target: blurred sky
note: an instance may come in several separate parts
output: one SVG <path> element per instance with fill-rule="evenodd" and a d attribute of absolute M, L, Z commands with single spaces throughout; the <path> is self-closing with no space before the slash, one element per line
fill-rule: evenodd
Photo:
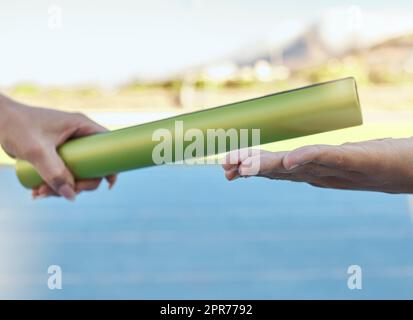
<path fill-rule="evenodd" d="M 168 76 L 187 67 L 225 57 L 250 44 L 269 39 L 273 42 L 282 42 L 301 32 L 311 23 L 330 17 L 326 32 L 331 39 L 341 41 L 340 34 L 335 31 L 341 22 L 332 15 L 331 11 L 355 12 L 356 20 L 360 12 L 364 17 L 375 16 L 375 21 L 362 26 L 360 31 L 365 31 L 368 37 L 380 31 L 397 30 L 413 26 L 413 0 L 380 1 L 376 0 L 345 1 L 339 0 L 288 1 L 266 0 L 153 0 L 149 1 L 129 0 L 31 0 L 2 0 L 0 4 L 0 85 L 6 86 L 25 81 L 32 81 L 44 84 L 78 84 L 97 83 L 103 85 L 117 84 L 135 78 L 150 79 Z M 57 6 L 62 9 L 62 27 L 50 28 L 52 6 Z"/>

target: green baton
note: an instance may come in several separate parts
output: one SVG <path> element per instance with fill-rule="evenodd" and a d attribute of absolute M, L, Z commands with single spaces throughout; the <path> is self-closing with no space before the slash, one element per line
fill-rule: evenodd
<path fill-rule="evenodd" d="M 124 171 L 155 165 L 152 155 L 153 149 L 160 142 L 153 139 L 154 132 L 158 129 L 165 129 L 171 131 L 174 144 L 179 137 L 174 135 L 176 121 L 181 121 L 185 130 L 192 129 L 199 129 L 205 136 L 208 129 L 234 129 L 238 132 L 243 129 L 260 129 L 260 144 L 264 144 L 277 141 L 349 127 L 362 124 L 362 119 L 355 78 L 347 78 L 318 84 L 213 108 L 181 115 L 161 120 L 122 129 L 71 140 L 59 147 L 57 151 L 76 179 L 97 178 Z M 21 183 L 28 188 L 36 188 L 44 182 L 32 165 L 26 161 L 18 160 L 16 164 L 17 175 Z M 231 151 L 231 145 L 227 142 L 227 151 Z M 184 142 L 183 148 L 191 142 Z M 219 151 L 215 150 L 209 153 L 215 154 Z M 254 144 L 250 140 L 249 147 Z"/>

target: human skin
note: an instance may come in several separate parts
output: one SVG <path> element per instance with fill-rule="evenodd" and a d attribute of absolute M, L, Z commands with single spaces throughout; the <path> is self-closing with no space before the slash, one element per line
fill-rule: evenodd
<path fill-rule="evenodd" d="M 389 193 L 413 193 L 413 138 L 393 139 L 387 138 L 378 140 L 365 141 L 356 143 L 346 143 L 340 146 L 322 145 L 305 146 L 292 151 L 278 152 L 258 151 L 253 157 L 236 151 L 228 155 L 223 166 L 227 180 L 233 180 L 239 177 L 247 177 L 256 176 L 279 180 L 287 180 L 301 182 L 305 182 L 317 187 L 354 190 L 379 191 Z M 252 169 L 255 165 L 259 170 Z"/>
<path fill-rule="evenodd" d="M 33 198 L 38 198 L 52 196 L 61 196 L 69 200 L 74 200 L 77 194 L 83 191 L 88 191 L 97 189 L 103 179 L 89 179 L 76 181 L 57 153 L 57 147 L 69 139 L 103 132 L 108 130 L 81 114 L 64 112 L 48 109 L 29 106 L 15 101 L 7 97 L 0 95 L 0 143 L 6 153 L 13 157 L 26 160 L 33 164 L 46 183 L 31 191 Z M 115 184 L 116 175 L 106 177 L 110 188 Z"/>

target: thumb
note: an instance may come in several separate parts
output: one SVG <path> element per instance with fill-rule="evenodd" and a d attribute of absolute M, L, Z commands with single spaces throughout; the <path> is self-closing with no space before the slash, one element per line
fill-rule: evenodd
<path fill-rule="evenodd" d="M 75 184 L 73 176 L 67 168 L 54 147 L 44 147 L 38 149 L 28 160 L 33 164 L 42 178 L 50 188 L 59 195 L 69 200 L 74 200 L 76 194 L 74 190 L 74 186 Z"/>

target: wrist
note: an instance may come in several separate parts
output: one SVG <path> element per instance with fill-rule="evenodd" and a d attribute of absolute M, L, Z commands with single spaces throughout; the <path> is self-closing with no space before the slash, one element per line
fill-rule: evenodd
<path fill-rule="evenodd" d="M 10 127 L 13 126 L 13 120 L 18 112 L 19 107 L 18 103 L 15 102 L 7 97 L 0 94 L 0 143 L 3 143 L 3 141 Z"/>
<path fill-rule="evenodd" d="M 8 123 L 10 111 L 9 103 L 8 99 L 4 96 L 0 95 L 0 137 L 1 137 L 7 123 Z"/>

